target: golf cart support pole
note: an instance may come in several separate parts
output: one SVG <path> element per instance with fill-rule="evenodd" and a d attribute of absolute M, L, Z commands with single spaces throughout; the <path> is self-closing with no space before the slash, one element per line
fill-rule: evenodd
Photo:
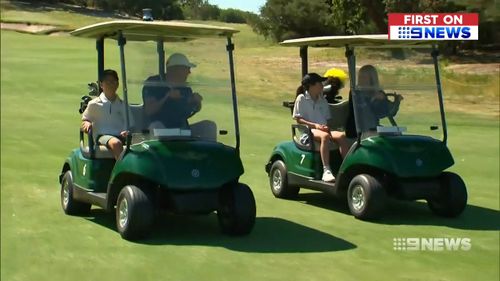
<path fill-rule="evenodd" d="M 239 129 L 239 120 L 237 106 L 237 100 L 235 84 L 234 63 L 233 55 L 234 45 L 231 40 L 231 37 L 227 37 L 227 44 L 226 48 L 228 52 L 230 71 L 231 89 L 232 95 L 233 107 L 235 126 L 236 146 L 236 150 L 239 155 L 240 138 Z"/>
<path fill-rule="evenodd" d="M 357 96 L 355 92 L 356 70 L 356 64 L 354 52 L 354 47 L 350 47 L 346 44 L 346 50 L 345 55 L 347 59 L 348 63 L 349 75 L 351 94 L 351 100 L 352 98 L 354 103 Z M 357 142 L 356 147 L 360 146 L 361 142 L 361 134 L 359 120 L 356 109 L 355 111 L 354 109 L 354 116 L 357 135 Z"/>
<path fill-rule="evenodd" d="M 118 43 L 120 51 L 120 59 L 122 78 L 123 94 L 126 108 L 125 112 L 126 122 L 126 129 L 129 134 L 127 134 L 126 141 L 126 150 L 127 152 L 130 148 L 131 141 L 130 128 L 130 119 L 129 112 L 128 95 L 125 64 L 124 47 L 125 43 L 126 45 L 126 40 L 123 36 L 123 35 L 122 31 L 119 31 L 118 39 Z"/>
<path fill-rule="evenodd" d="M 104 69 L 104 38 L 100 38 L 96 40 L 97 60 L 97 72 L 98 74 L 97 81 L 99 81 L 103 73 Z"/>
<path fill-rule="evenodd" d="M 301 65 L 301 69 L 302 73 L 301 80 L 308 72 L 308 46 L 301 46 L 300 49 Z"/>
<path fill-rule="evenodd" d="M 444 110 L 444 106 L 440 76 L 438 60 L 439 52 L 439 51 L 434 43 L 433 48 L 433 49 L 431 53 L 433 59 L 435 74 L 437 88 L 438 94 L 439 105 L 440 109 L 441 119 L 443 130 L 443 143 L 446 144 L 447 142 L 447 128 Z"/>
<path fill-rule="evenodd" d="M 165 81 L 165 57 L 163 41 L 159 41 L 161 40 L 157 41 L 157 45 L 158 61 L 158 68 L 160 79 L 161 81 Z"/>

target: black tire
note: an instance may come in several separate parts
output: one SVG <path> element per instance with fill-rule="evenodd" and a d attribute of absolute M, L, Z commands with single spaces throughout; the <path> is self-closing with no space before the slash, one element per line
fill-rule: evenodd
<path fill-rule="evenodd" d="M 384 209 L 387 197 L 384 189 L 379 180 L 372 176 L 367 174 L 361 174 L 354 177 L 350 182 L 347 194 L 347 199 L 349 208 L 352 215 L 361 220 L 367 220 L 379 217 Z"/>
<path fill-rule="evenodd" d="M 220 228 L 223 233 L 231 235 L 245 235 L 251 232 L 255 223 L 256 211 L 255 199 L 251 190 L 247 185 L 238 183 L 233 186 L 222 188 L 219 195 L 219 207 L 217 211 L 218 219 Z"/>
<path fill-rule="evenodd" d="M 83 215 L 89 213 L 91 208 L 91 204 L 80 202 L 75 200 L 73 196 L 74 192 L 74 188 L 71 170 L 67 170 L 64 175 L 61 182 L 61 189 L 60 193 L 61 205 L 64 212 L 68 215 Z"/>
<path fill-rule="evenodd" d="M 287 169 L 283 161 L 277 159 L 272 165 L 269 174 L 269 181 L 271 190 L 274 196 L 278 198 L 285 198 L 289 199 L 296 198 L 300 190 L 300 188 L 296 186 L 290 186 L 288 183 L 287 173 Z"/>
<path fill-rule="evenodd" d="M 149 233 L 154 221 L 154 208 L 152 203 L 145 191 L 134 185 L 127 185 L 119 193 L 116 205 L 116 223 L 119 234 L 120 233 L 121 237 L 127 240 L 133 240 L 144 237 Z"/>
<path fill-rule="evenodd" d="M 461 214 L 464 210 L 467 204 L 467 200 L 468 196 L 465 183 L 464 182 L 459 175 L 449 172 L 444 172 L 439 176 L 440 186 L 440 190 L 438 198 L 431 198 L 427 200 L 428 205 L 434 214 L 445 217 L 456 217 Z"/>

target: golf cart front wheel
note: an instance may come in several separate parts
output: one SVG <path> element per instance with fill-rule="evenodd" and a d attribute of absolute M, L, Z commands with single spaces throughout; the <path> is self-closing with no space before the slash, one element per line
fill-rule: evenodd
<path fill-rule="evenodd" d="M 277 160 L 272 164 L 269 175 L 270 185 L 271 190 L 274 196 L 278 198 L 294 198 L 298 195 L 300 188 L 295 186 L 291 186 L 288 184 L 287 171 L 286 167 L 283 161 Z"/>
<path fill-rule="evenodd" d="M 247 185 L 239 183 L 235 184 L 237 185 L 224 187 L 220 192 L 219 205 L 217 212 L 219 225 L 223 233 L 231 235 L 245 235 L 250 233 L 255 223 L 256 211 L 255 199 L 251 190 Z"/>
<path fill-rule="evenodd" d="M 116 223 L 119 234 L 120 233 L 121 237 L 127 240 L 134 240 L 143 237 L 148 234 L 153 223 L 154 219 L 154 211 L 153 206 L 149 198 L 145 192 L 136 186 L 132 185 L 127 185 L 119 193 L 116 206 Z"/>
<path fill-rule="evenodd" d="M 468 196 L 466 186 L 461 177 L 454 173 L 448 172 L 443 172 L 440 176 L 440 190 L 438 198 L 432 198 L 427 200 L 428 205 L 432 212 L 439 216 L 448 217 L 455 217 L 461 214 L 465 208 L 467 204 L 467 200 Z"/>
<path fill-rule="evenodd" d="M 89 212 L 91 208 L 91 204 L 76 201 L 73 197 L 74 192 L 74 188 L 71 170 L 67 170 L 64 175 L 61 182 L 61 205 L 64 212 L 69 215 L 80 215 L 85 214 Z"/>
<path fill-rule="evenodd" d="M 355 216 L 356 218 L 364 220 L 373 219 L 380 215 L 384 208 L 386 200 L 386 193 L 379 180 L 372 176 L 367 174 L 362 174 L 354 177 L 350 182 L 347 194 L 347 198 L 348 204 L 351 214 Z"/>

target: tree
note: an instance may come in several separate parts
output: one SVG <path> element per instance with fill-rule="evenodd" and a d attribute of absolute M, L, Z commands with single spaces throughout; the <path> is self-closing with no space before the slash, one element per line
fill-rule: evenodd
<path fill-rule="evenodd" d="M 329 19 L 335 26 L 341 27 L 342 33 L 348 35 L 357 34 L 361 26 L 365 24 L 365 9 L 362 4 L 360 0 L 332 0 L 330 5 L 332 13 L 330 14 Z"/>
<path fill-rule="evenodd" d="M 278 41 L 286 39 L 308 36 L 314 36 L 338 34 L 339 30 L 330 20 L 331 11 L 327 1 L 291 0 L 268 0 L 265 5 L 261 8 L 261 21 L 256 23 L 252 19 L 253 29 L 267 37 L 270 37 Z"/>
<path fill-rule="evenodd" d="M 243 11 L 236 9 L 222 9 L 219 18 L 220 21 L 231 23 L 246 23 L 247 21 L 247 13 Z"/>

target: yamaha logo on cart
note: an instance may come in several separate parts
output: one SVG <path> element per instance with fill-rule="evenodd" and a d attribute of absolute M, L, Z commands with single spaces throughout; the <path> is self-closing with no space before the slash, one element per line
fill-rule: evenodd
<path fill-rule="evenodd" d="M 453 13 L 419 14 L 413 13 L 409 14 L 401 13 L 388 13 L 389 40 L 478 40 L 478 27 L 479 17 L 477 13 Z"/>

